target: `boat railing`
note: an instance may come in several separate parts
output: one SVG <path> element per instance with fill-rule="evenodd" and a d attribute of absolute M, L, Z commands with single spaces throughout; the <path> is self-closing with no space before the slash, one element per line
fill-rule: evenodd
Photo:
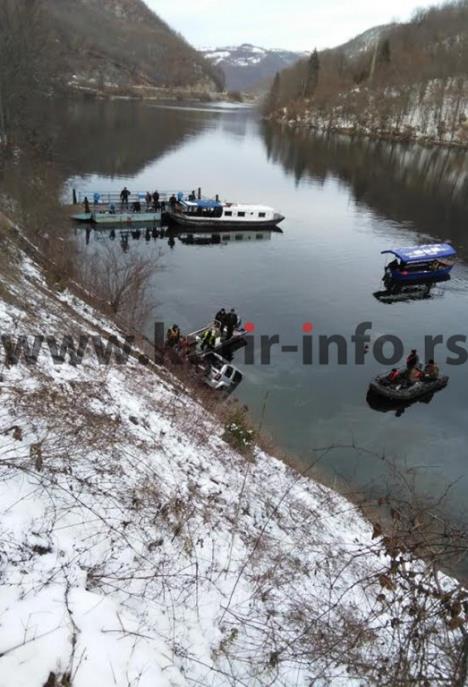
<path fill-rule="evenodd" d="M 187 340 L 191 343 L 195 342 L 206 332 L 214 327 L 216 323 L 216 321 L 214 321 L 195 331 L 188 334 L 187 336 Z"/>
<path fill-rule="evenodd" d="M 108 207 L 112 205 L 120 208 L 123 204 L 126 208 L 127 203 L 123 203 L 121 197 L 120 192 L 106 192 L 79 190 L 74 189 L 72 193 L 72 200 L 74 205 L 83 205 L 87 199 L 90 207 Z M 167 203 L 173 194 L 178 199 L 182 193 L 184 200 L 187 200 L 192 191 L 182 191 L 180 190 L 175 192 L 171 191 L 159 191 L 159 203 Z M 142 207 L 146 207 L 146 192 L 131 192 L 128 198 L 128 205 L 130 206 L 136 202 L 140 202 Z"/>

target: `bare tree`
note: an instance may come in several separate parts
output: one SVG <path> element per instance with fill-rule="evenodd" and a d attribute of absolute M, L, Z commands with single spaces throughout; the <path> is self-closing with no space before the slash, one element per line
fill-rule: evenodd
<path fill-rule="evenodd" d="M 20 131 L 33 121 L 31 105 L 35 97 L 44 93 L 50 88 L 58 64 L 53 58 L 53 44 L 43 6 L 43 0 L 3 0 L 0 4 L 0 144 L 9 145 L 13 130 Z"/>
<path fill-rule="evenodd" d="M 127 254 L 120 254 L 111 247 L 90 260 L 87 258 L 81 269 L 80 281 L 95 297 L 99 299 L 106 309 L 124 325 L 138 331 L 142 328 L 156 306 L 151 293 L 151 278 L 156 268 L 155 261 L 139 256 L 134 256 Z"/>

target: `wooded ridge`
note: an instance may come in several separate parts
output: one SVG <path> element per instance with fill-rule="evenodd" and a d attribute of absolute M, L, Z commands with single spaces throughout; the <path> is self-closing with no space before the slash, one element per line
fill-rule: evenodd
<path fill-rule="evenodd" d="M 410 22 L 383 27 L 374 38 L 356 50 L 345 50 L 346 45 L 336 49 L 312 53 L 311 57 L 277 74 L 265 103 L 265 111 L 268 116 L 294 124 L 301 124 L 324 130 L 335 130 L 446 143 L 468 144 L 468 0 L 460 0 L 437 8 L 418 11 Z"/>

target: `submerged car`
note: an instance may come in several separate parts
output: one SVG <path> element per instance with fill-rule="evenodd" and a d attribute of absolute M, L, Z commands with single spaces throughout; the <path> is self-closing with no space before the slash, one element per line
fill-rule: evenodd
<path fill-rule="evenodd" d="M 231 394 L 239 385 L 243 379 L 243 375 L 239 369 L 229 362 L 217 354 L 213 353 L 207 360 L 209 364 L 206 375 L 204 379 L 204 383 L 214 390 L 223 391 Z"/>

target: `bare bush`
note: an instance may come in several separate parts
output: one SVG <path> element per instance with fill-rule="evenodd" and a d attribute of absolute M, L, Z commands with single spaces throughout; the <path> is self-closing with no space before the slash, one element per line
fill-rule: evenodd
<path fill-rule="evenodd" d="M 102 252 L 90 258 L 86 257 L 80 268 L 80 281 L 89 291 L 119 323 L 133 330 L 141 331 L 156 306 L 154 302 L 150 287 L 152 278 L 157 267 L 154 260 L 139 256 L 119 253 L 111 247 L 106 247 Z"/>

